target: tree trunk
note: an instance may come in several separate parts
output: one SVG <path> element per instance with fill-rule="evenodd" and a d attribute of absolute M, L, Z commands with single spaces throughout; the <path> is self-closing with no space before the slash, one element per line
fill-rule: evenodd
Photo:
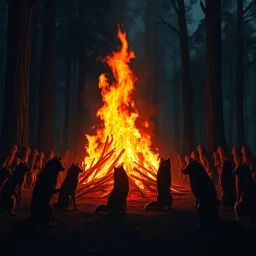
<path fill-rule="evenodd" d="M 175 82 L 173 82 L 173 109 L 174 113 L 173 117 L 174 133 L 174 148 L 175 152 L 180 152 L 180 96 L 179 98 L 180 93 L 179 86 L 179 82 L 177 81 Z M 174 51 L 173 58 L 173 74 L 175 75 L 177 71 L 176 68 L 176 59 L 175 55 L 176 53 Z"/>
<path fill-rule="evenodd" d="M 38 134 L 38 140 L 40 152 L 41 151 L 45 152 L 53 148 L 53 81 L 54 59 L 55 28 L 56 0 L 45 0 L 44 5 L 44 12 L 43 35 L 42 43 L 41 60 L 41 69 L 39 103 L 39 111 Z"/>
<path fill-rule="evenodd" d="M 154 14 L 153 0 L 148 0 L 146 1 L 145 14 L 145 21 L 144 19 L 145 25 L 145 49 L 144 54 L 145 66 L 144 71 L 145 69 L 145 82 L 144 86 L 145 90 L 145 98 L 146 104 L 152 105 L 152 91 L 154 79 L 154 25 L 152 21 L 152 17 Z"/>
<path fill-rule="evenodd" d="M 194 132 L 193 119 L 192 98 L 190 74 L 190 60 L 189 53 L 188 36 L 187 29 L 186 16 L 185 5 L 184 0 L 178 0 L 179 20 L 180 42 L 181 61 L 182 83 L 183 108 L 183 124 L 182 153 L 185 155 L 190 154 L 193 149 L 194 145 Z"/>
<path fill-rule="evenodd" d="M 1 141 L 0 145 L 2 146 L 1 157 L 4 157 L 9 149 L 10 149 L 12 144 L 17 144 L 19 147 L 24 146 L 28 146 L 28 81 L 29 45 L 30 23 L 30 15 L 35 5 L 34 1 L 23 0 L 15 1 L 8 0 L 8 21 L 7 44 L 7 56 L 5 84 L 4 95 L 3 116 L 1 135 Z"/>
<path fill-rule="evenodd" d="M 222 82 L 222 59 L 221 24 L 221 0 L 206 0 L 206 8 L 205 12 L 206 22 L 206 146 L 209 152 L 212 153 L 221 145 L 227 147 L 225 136 L 223 114 Z"/>
<path fill-rule="evenodd" d="M 77 55 L 78 55 L 78 80 L 77 103 L 77 109 L 76 114 L 77 118 L 76 122 L 76 138 L 77 144 L 76 148 L 77 154 L 82 156 L 85 144 L 84 129 L 84 87 L 86 76 L 85 78 L 86 70 L 86 59 L 85 54 L 86 50 L 85 29 L 85 21 L 86 1 L 82 0 L 80 0 L 79 3 L 79 18 L 80 16 L 79 25 L 80 41 L 79 43 Z"/>
<path fill-rule="evenodd" d="M 70 93 L 71 81 L 71 56 L 70 49 L 67 50 L 66 63 L 66 79 L 65 98 L 65 108 L 64 127 L 63 142 L 64 150 L 69 148 L 70 128 L 70 105 L 71 97 Z"/>
<path fill-rule="evenodd" d="M 234 90 L 233 81 L 234 83 L 233 76 L 233 67 L 231 63 L 229 63 L 230 67 L 229 88 L 230 93 L 229 96 L 229 112 L 228 129 L 228 136 L 229 143 L 230 145 L 234 144 L 233 140 L 234 126 L 234 93 L 233 95 Z"/>
<path fill-rule="evenodd" d="M 244 102 L 243 69 L 243 0 L 237 0 L 237 43 L 236 48 L 237 52 L 236 73 L 236 94 L 237 100 L 236 98 L 237 110 L 236 108 L 237 114 L 237 142 L 238 146 L 242 146 L 245 142 L 244 125 Z"/>
<path fill-rule="evenodd" d="M 39 72 L 38 65 L 39 65 L 38 58 L 38 12 L 36 9 L 32 14 L 31 35 L 31 44 L 30 51 L 31 49 L 30 60 L 30 69 L 29 90 L 29 144 L 35 146 L 33 147 L 37 147 L 37 131 L 38 109 L 38 83 L 39 81 L 38 76 Z"/>

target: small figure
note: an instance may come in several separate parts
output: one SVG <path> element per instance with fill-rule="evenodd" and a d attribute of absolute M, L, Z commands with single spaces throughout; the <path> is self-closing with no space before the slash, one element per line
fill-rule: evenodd
<path fill-rule="evenodd" d="M 95 213 L 96 215 L 100 212 L 105 212 L 109 215 L 125 215 L 126 213 L 126 201 L 129 191 L 129 184 L 128 177 L 122 165 L 119 167 L 114 167 L 114 187 L 109 196 L 107 205 L 100 205 L 96 208 Z"/>
<path fill-rule="evenodd" d="M 59 189 L 56 189 L 56 193 L 59 192 L 59 196 L 58 201 L 54 206 L 54 208 L 61 209 L 64 211 L 69 211 L 69 207 L 73 202 L 74 209 L 77 210 L 76 201 L 75 195 L 79 180 L 79 174 L 83 172 L 83 171 L 84 170 L 79 167 L 78 163 L 76 164 L 73 163 L 69 169 L 68 170 L 67 175 L 64 181 Z"/>
<path fill-rule="evenodd" d="M 242 156 L 242 155 L 239 149 L 237 148 L 232 148 L 231 154 L 233 155 L 233 159 L 234 165 L 233 170 L 237 168 L 237 167 L 243 163 Z M 235 175 L 236 189 L 236 197 L 237 199 L 235 200 L 239 201 L 241 196 L 241 192 L 239 180 L 237 175 Z"/>
<path fill-rule="evenodd" d="M 213 180 L 215 187 L 217 187 L 219 182 L 219 177 L 218 173 L 213 164 L 213 162 L 207 151 L 205 146 L 201 145 L 199 145 L 198 148 L 200 162 L 203 166 L 206 171 L 212 180 Z"/>
<path fill-rule="evenodd" d="M 30 171 L 29 167 L 28 166 L 25 162 L 21 162 L 15 169 L 3 186 L 0 196 L 0 206 L 1 212 L 6 211 L 11 215 L 17 215 L 17 214 L 14 210 L 17 204 L 18 209 L 19 207 L 19 201 L 18 192 L 21 186 L 23 185 L 25 178 L 26 173 Z"/>
<path fill-rule="evenodd" d="M 31 165 L 30 170 L 31 171 L 26 174 L 26 178 L 24 186 L 27 189 L 31 189 L 35 183 L 36 177 L 36 173 L 34 169 L 35 164 L 37 156 L 39 155 L 39 153 L 37 149 L 36 149 L 33 151 Z"/>
<path fill-rule="evenodd" d="M 158 169 L 157 176 L 157 188 L 158 192 L 157 201 L 153 201 L 148 203 L 144 208 L 146 210 L 150 209 L 152 207 L 156 207 L 161 209 L 167 206 L 169 210 L 171 209 L 172 205 L 173 198 L 171 192 L 170 194 L 171 182 L 171 169 L 170 158 L 166 160 L 162 158 Z"/>
<path fill-rule="evenodd" d="M 57 182 L 57 178 L 60 171 L 65 171 L 61 161 L 61 157 L 57 158 L 57 155 L 56 157 L 48 161 L 44 167 L 39 175 L 37 180 L 32 194 L 31 205 L 31 219 L 33 224 L 37 225 L 41 222 L 46 225 L 50 227 L 56 226 L 50 222 L 53 214 L 52 206 L 50 202 L 55 191 L 56 186 Z"/>
<path fill-rule="evenodd" d="M 227 207 L 233 207 L 236 201 L 236 184 L 234 174 L 233 175 L 232 163 L 229 159 L 224 147 L 220 146 L 219 148 L 218 146 L 218 152 L 220 157 L 221 163 L 221 168 L 220 181 L 222 192 L 221 197 L 221 201 L 223 209 Z"/>
<path fill-rule="evenodd" d="M 196 161 L 191 161 L 186 167 L 183 171 L 183 173 L 188 175 L 190 184 L 191 190 L 196 200 L 196 211 L 198 218 L 200 222 L 200 227 L 204 228 L 215 227 L 219 220 L 219 202 L 214 184 L 202 165 Z"/>
<path fill-rule="evenodd" d="M 255 184 L 251 175 L 250 167 L 245 163 L 239 165 L 234 172 L 234 174 L 238 176 L 240 186 L 241 194 L 241 196 L 239 200 L 235 205 L 234 209 L 235 213 L 239 220 L 241 220 L 245 217 L 251 217 L 253 221 L 255 221 L 256 211 L 256 184 Z"/>
<path fill-rule="evenodd" d="M 245 162 L 250 169 L 251 171 L 251 174 L 255 183 L 256 183 L 256 159 L 255 157 L 252 153 L 250 147 L 243 145 L 241 148 L 242 157 L 244 164 Z"/>

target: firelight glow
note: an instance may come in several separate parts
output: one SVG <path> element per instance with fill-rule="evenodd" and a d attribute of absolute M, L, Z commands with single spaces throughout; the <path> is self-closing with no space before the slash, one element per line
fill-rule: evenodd
<path fill-rule="evenodd" d="M 139 115 L 132 97 L 135 90 L 134 82 L 137 80 L 129 65 L 131 60 L 135 58 L 135 52 L 128 50 L 128 42 L 126 36 L 126 32 L 121 32 L 119 25 L 117 35 L 121 43 L 121 48 L 117 51 L 112 53 L 103 60 L 110 68 L 112 72 L 114 80 L 110 85 L 106 73 L 100 75 L 98 85 L 101 91 L 103 106 L 97 112 L 96 116 L 103 122 L 99 128 L 95 127 L 96 135 L 85 134 L 89 144 L 85 147 L 89 156 L 84 159 L 83 165 L 88 175 L 86 179 L 86 183 L 94 179 L 100 178 L 109 174 L 113 171 L 113 167 L 123 164 L 130 180 L 132 179 L 141 189 L 145 189 L 143 183 L 133 177 L 144 178 L 141 176 L 146 175 L 153 179 L 155 179 L 158 166 L 160 161 L 158 153 L 154 153 L 151 149 L 151 137 L 146 133 L 141 131 L 136 127 L 135 122 Z M 147 128 L 150 124 L 145 121 L 143 126 Z"/>

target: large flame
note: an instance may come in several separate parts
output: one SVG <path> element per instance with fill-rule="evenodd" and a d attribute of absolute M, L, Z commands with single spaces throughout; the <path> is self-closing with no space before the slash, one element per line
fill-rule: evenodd
<path fill-rule="evenodd" d="M 128 42 L 126 37 L 126 33 L 121 31 L 119 25 L 117 35 L 122 44 L 120 50 L 109 55 L 103 60 L 110 68 L 113 74 L 114 81 L 110 84 L 106 74 L 101 74 L 99 78 L 99 83 L 98 85 L 101 90 L 103 105 L 98 111 L 96 115 L 102 120 L 102 125 L 96 129 L 96 135 L 91 135 L 85 134 L 88 141 L 86 148 L 89 156 L 85 158 L 83 164 L 87 172 L 102 156 L 102 152 L 109 153 L 108 159 L 103 162 L 97 170 L 95 169 L 87 179 L 88 182 L 95 178 L 100 178 L 112 172 L 114 166 L 123 164 L 126 171 L 129 176 L 132 174 L 138 177 L 142 176 L 135 170 L 140 170 L 143 174 L 155 179 L 155 174 L 159 164 L 159 158 L 158 153 L 153 153 L 151 149 L 151 137 L 146 133 L 141 131 L 136 127 L 135 122 L 139 115 L 132 97 L 135 90 L 134 82 L 137 80 L 129 66 L 131 59 L 135 58 L 134 52 L 128 50 Z M 139 187 L 143 189 L 143 182 L 135 179 L 133 180 Z M 149 127 L 148 122 L 144 122 L 144 127 Z"/>

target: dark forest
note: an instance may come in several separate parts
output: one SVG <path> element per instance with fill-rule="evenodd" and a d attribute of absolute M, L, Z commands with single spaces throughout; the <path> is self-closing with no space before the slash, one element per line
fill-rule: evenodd
<path fill-rule="evenodd" d="M 55 238 L 63 232 L 64 239 L 72 240 L 77 254 L 89 252 L 109 255 L 126 247 L 126 241 L 141 245 L 141 253 L 131 244 L 123 255 L 167 252 L 168 242 L 181 253 L 198 253 L 197 247 L 215 243 L 228 249 L 232 245 L 255 235 L 256 197 L 256 0 L 31 0 L 0 0 L 0 214 L 0 238 L 12 231 L 6 242 L 7 247 L 15 240 L 22 247 L 23 242 L 16 238 L 24 233 L 24 240 L 32 235 L 36 244 L 40 239 L 43 255 L 58 251 L 67 256 L 70 249 L 50 243 L 49 234 Z M 57 226 L 56 232 L 41 230 L 37 227 L 45 224 L 49 227 Z M 97 234 L 103 230 L 109 235 L 110 243 Z M 98 219 L 99 212 L 104 212 L 111 219 Z M 188 235 L 195 247 L 189 252 L 190 245 L 185 239 Z M 89 240 L 87 249 L 81 249 L 82 240 Z M 199 232 L 210 231 L 205 237 L 194 228 L 199 222 Z M 72 239 L 71 227 L 76 230 L 76 238 Z M 186 225 L 174 224 L 186 220 Z M 35 246 L 25 252 L 35 252 Z M 98 241 L 103 247 L 96 249 Z M 176 247 L 180 242 L 182 249 Z M 85 226 L 84 217 L 88 219 Z"/>

